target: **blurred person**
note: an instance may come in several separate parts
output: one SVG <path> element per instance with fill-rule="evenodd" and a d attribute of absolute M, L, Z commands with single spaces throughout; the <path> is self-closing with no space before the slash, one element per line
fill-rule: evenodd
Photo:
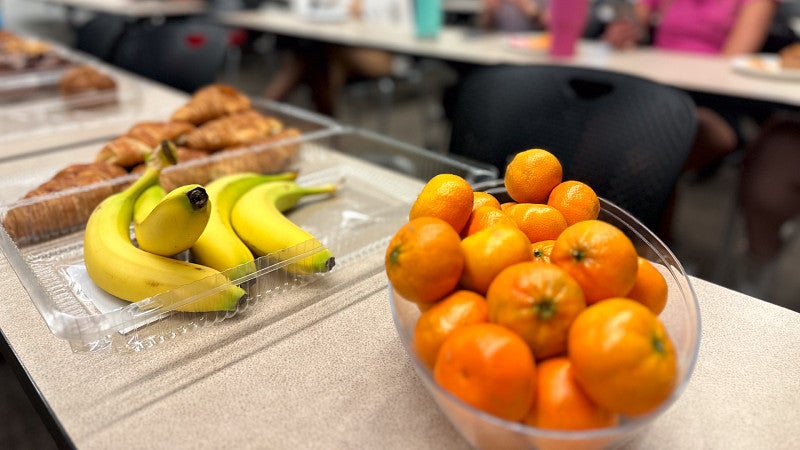
<path fill-rule="evenodd" d="M 537 30 L 542 30 L 544 27 L 544 15 L 545 9 L 543 4 L 538 0 L 483 0 L 478 18 L 478 26 L 483 29 L 488 30 L 511 32 L 517 32 Z"/>
<path fill-rule="evenodd" d="M 784 245 L 786 226 L 794 218 L 800 216 L 800 124 L 800 111 L 780 111 L 765 121 L 757 137 L 748 149 L 743 160 L 740 196 L 747 239 L 745 258 L 737 274 L 737 289 L 748 294 L 763 298 L 767 295 L 775 275 L 777 263 Z"/>
<path fill-rule="evenodd" d="M 332 44 L 300 39 L 290 39 L 284 54 L 284 59 L 278 71 L 265 87 L 264 94 L 266 98 L 278 101 L 284 101 L 302 84 L 307 84 L 311 92 L 311 99 L 317 112 L 334 117 L 336 113 L 336 103 L 346 83 L 354 79 L 369 78 L 377 78 L 393 74 L 394 54 L 381 50 Z M 351 16 L 361 18 L 363 0 L 352 0 L 349 6 Z"/>
<path fill-rule="evenodd" d="M 649 39 L 656 48 L 705 54 L 732 56 L 758 52 L 766 41 L 772 19 L 777 8 L 777 0 L 638 0 L 630 13 L 617 18 L 608 24 L 601 38 L 617 49 L 631 48 Z M 702 97 L 694 96 L 698 107 L 698 128 L 695 144 L 685 166 L 686 171 L 701 171 L 713 165 L 732 152 L 740 145 L 734 116 L 723 117 L 731 112 L 714 110 L 712 105 L 707 105 Z"/>

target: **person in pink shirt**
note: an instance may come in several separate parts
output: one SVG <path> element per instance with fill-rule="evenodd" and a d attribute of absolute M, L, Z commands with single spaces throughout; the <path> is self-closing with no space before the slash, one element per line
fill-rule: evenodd
<path fill-rule="evenodd" d="M 616 19 L 607 26 L 602 38 L 617 49 L 631 48 L 649 39 L 654 47 L 670 50 L 728 56 L 758 52 L 766 41 L 772 19 L 778 6 L 776 0 L 638 0 L 630 14 Z M 686 170 L 701 170 L 719 161 L 738 147 L 739 139 L 732 125 L 717 112 L 698 101 L 698 130 L 694 148 L 686 164 Z M 652 37 L 647 34 L 652 29 Z"/>

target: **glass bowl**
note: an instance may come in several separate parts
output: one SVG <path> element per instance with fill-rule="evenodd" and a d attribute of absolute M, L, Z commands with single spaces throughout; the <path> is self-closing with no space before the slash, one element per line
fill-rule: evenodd
<path fill-rule="evenodd" d="M 546 430 L 504 420 L 486 413 L 468 405 L 439 386 L 435 381 L 430 370 L 425 367 L 412 348 L 412 342 L 414 327 L 420 312 L 416 304 L 399 297 L 389 285 L 389 297 L 396 329 L 418 376 L 452 424 L 473 447 L 481 449 L 502 448 L 526 449 L 530 448 L 579 449 L 603 448 L 620 444 L 630 439 L 645 426 L 663 414 L 683 392 L 691 376 L 698 353 L 700 330 L 700 317 L 696 295 L 685 272 L 677 258 L 659 238 L 627 212 L 608 201 L 601 199 L 600 219 L 609 222 L 624 231 L 632 240 L 639 254 L 653 263 L 665 276 L 669 289 L 667 305 L 659 317 L 666 327 L 675 347 L 679 374 L 679 381 L 671 397 L 658 408 L 647 415 L 634 418 L 622 417 L 618 426 L 584 431 L 566 431 Z M 502 193 L 493 192 L 503 203 Z"/>

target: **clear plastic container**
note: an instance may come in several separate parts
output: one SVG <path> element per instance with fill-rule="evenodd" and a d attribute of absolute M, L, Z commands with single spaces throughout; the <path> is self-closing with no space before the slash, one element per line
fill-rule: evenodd
<path fill-rule="evenodd" d="M 251 308 L 270 308 L 270 320 L 280 320 L 351 285 L 353 281 L 380 273 L 383 265 L 363 262 L 382 255 L 392 234 L 407 218 L 407 212 L 421 185 L 433 173 L 447 172 L 459 174 L 476 183 L 497 176 L 493 172 L 372 134 L 332 128 L 303 136 L 297 144 L 299 148 L 291 167 L 299 171 L 298 184 L 310 185 L 332 182 L 341 184 L 338 192 L 332 197 L 305 202 L 289 214 L 290 219 L 310 232 L 335 254 L 337 264 L 330 273 L 302 275 L 284 270 L 289 263 L 303 264 L 302 259 L 318 250 L 310 242 L 288 250 L 294 257 L 288 261 L 276 254 L 257 259 L 258 272 L 229 282 L 243 286 L 247 293 L 234 312 L 189 313 L 175 310 L 184 303 L 201 300 L 197 296 L 186 298 L 177 289 L 133 304 L 107 295 L 90 280 L 83 264 L 83 229 L 88 216 L 84 209 L 76 208 L 71 199 L 88 191 L 108 195 L 110 183 L 102 183 L 67 192 L 0 206 L 0 245 L 48 326 L 55 335 L 68 341 L 74 351 L 138 351 L 173 339 L 191 331 L 247 312 Z M 65 219 L 62 226 L 43 230 L 34 219 L 10 233 L 6 223 L 20 206 L 33 209 L 34 214 L 55 214 Z M 378 165 L 359 158 L 361 149 L 370 148 L 375 154 L 394 155 Z M 413 163 L 412 178 L 395 169 L 399 160 Z M 249 151 L 269 152 L 274 147 L 285 146 L 286 142 Z M 290 289 L 292 302 L 281 301 Z M 229 281 L 221 277 L 220 287 Z M 347 283 L 338 282 L 339 277 L 347 279 Z"/>
<path fill-rule="evenodd" d="M 687 275 L 677 258 L 662 241 L 630 214 L 602 198 L 600 218 L 620 228 L 631 238 L 639 255 L 651 261 L 664 275 L 669 287 L 668 301 L 665 309 L 659 316 L 666 327 L 675 347 L 679 374 L 677 385 L 670 398 L 654 411 L 644 416 L 633 418 L 623 417 L 618 426 L 584 431 L 569 431 L 547 430 L 501 419 L 472 407 L 439 386 L 430 371 L 421 361 L 413 349 L 412 343 L 415 324 L 421 313 L 417 305 L 398 296 L 390 287 L 389 296 L 394 322 L 399 336 L 420 379 L 439 407 L 459 432 L 474 448 L 555 449 L 588 449 L 615 448 L 634 436 L 640 430 L 663 414 L 683 392 L 692 375 L 698 354 L 701 329 L 698 301 Z M 500 181 L 479 187 L 498 196 L 501 201 L 510 201 Z"/>

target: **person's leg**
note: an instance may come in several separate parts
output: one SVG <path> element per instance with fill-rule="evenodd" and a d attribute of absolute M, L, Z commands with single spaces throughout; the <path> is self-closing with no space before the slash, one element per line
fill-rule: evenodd
<path fill-rule="evenodd" d="M 740 196 L 747 237 L 747 248 L 744 261 L 739 265 L 737 276 L 737 289 L 749 294 L 764 298 L 768 295 L 776 270 L 777 261 L 784 244 L 781 237 L 781 228 L 790 219 L 800 214 L 800 121 L 800 117 L 782 117 L 773 118 L 763 125 L 761 133 L 746 154 L 743 164 Z"/>
<path fill-rule="evenodd" d="M 741 190 L 741 199 L 748 239 L 748 248 L 750 256 L 760 262 L 768 261 L 776 257 L 781 248 L 780 229 L 783 224 L 796 215 L 800 214 L 800 117 L 781 116 L 764 124 L 761 134 L 747 154 L 743 163 Z"/>
<path fill-rule="evenodd" d="M 684 171 L 692 171 L 701 170 L 720 161 L 735 150 L 739 142 L 738 136 L 726 119 L 711 109 L 699 105 L 697 109 L 698 119 L 698 126 L 694 144 L 691 152 L 684 166 Z"/>
<path fill-rule="evenodd" d="M 264 96 L 269 99 L 279 101 L 283 101 L 299 86 L 308 67 L 308 61 L 301 57 L 294 50 L 287 50 L 279 69 L 275 76 L 271 78 L 264 90 Z"/>

